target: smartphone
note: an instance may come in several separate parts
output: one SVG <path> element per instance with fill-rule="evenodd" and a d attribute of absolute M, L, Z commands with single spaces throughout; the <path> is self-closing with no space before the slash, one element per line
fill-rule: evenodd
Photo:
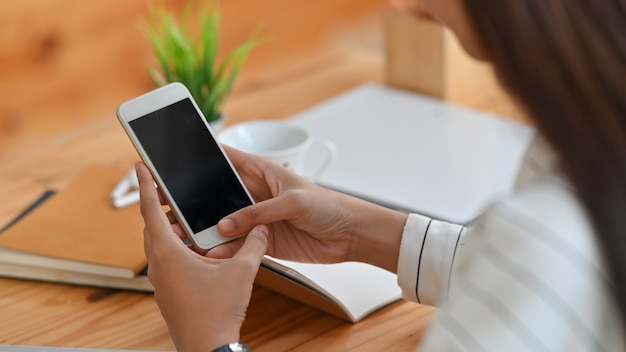
<path fill-rule="evenodd" d="M 121 104 L 117 111 L 118 118 L 141 158 L 151 171 L 155 181 L 193 246 L 200 250 L 207 250 L 233 239 L 221 236 L 217 230 L 217 222 L 223 217 L 237 210 L 252 204 L 253 200 L 221 146 L 217 141 L 203 115 L 186 87 L 179 83 L 171 83 Z"/>

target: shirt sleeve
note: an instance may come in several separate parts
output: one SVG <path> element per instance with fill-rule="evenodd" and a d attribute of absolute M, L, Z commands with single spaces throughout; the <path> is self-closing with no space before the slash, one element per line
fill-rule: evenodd
<path fill-rule="evenodd" d="M 593 231 L 582 208 L 572 195 L 546 181 L 544 185 L 494 206 L 473 223 L 456 255 L 449 292 L 445 301 L 441 303 L 421 342 L 420 351 L 496 351 L 519 352 L 552 351 L 625 351 L 623 328 L 615 301 L 610 291 L 610 282 L 601 260 L 601 253 L 593 236 Z"/>
<path fill-rule="evenodd" d="M 462 237 L 466 231 L 464 226 L 436 220 L 417 214 L 409 214 L 403 233 L 398 264 L 398 283 L 402 291 L 404 299 L 430 305 L 434 305 L 447 295 L 451 271 L 458 246 L 462 243 Z"/>

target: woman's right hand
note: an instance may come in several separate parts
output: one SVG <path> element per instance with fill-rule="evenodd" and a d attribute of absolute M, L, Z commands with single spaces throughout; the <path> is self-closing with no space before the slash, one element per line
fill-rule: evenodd
<path fill-rule="evenodd" d="M 310 182 L 281 165 L 260 157 L 245 153 L 225 146 L 226 151 L 243 181 L 257 203 L 242 209 L 227 216 L 219 222 L 218 228 L 224 236 L 232 237 L 247 234 L 256 225 L 265 224 L 270 228 L 268 254 L 274 257 L 288 260 L 317 263 L 334 263 L 346 261 L 364 261 L 395 271 L 400 239 L 406 218 L 405 214 L 381 207 L 347 195 L 324 188 Z M 211 250 L 208 255 L 216 257 L 227 257 L 236 251 L 239 241 L 234 241 Z M 386 255 L 391 256 L 389 263 L 378 263 L 370 256 L 381 257 L 380 250 L 392 251 Z"/>

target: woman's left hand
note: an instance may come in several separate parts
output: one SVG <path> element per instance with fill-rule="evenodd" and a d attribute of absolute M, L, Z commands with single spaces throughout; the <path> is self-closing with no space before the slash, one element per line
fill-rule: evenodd
<path fill-rule="evenodd" d="M 155 289 L 155 299 L 166 322 L 174 343 L 179 351 L 209 351 L 229 343 L 239 341 L 239 331 L 249 303 L 254 279 L 267 248 L 267 228 L 263 225 L 255 227 L 245 239 L 245 243 L 233 257 L 228 259 L 218 259 L 208 258 L 193 251 L 180 240 L 181 229 L 174 219 L 164 213 L 151 173 L 143 163 L 137 163 L 136 168 L 140 185 L 141 203 L 141 213 L 145 221 L 144 244 L 149 266 L 148 276 Z"/>

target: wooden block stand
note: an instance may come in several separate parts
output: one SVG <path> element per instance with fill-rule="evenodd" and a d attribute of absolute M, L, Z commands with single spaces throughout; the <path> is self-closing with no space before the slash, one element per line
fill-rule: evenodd
<path fill-rule="evenodd" d="M 485 111 L 524 122 L 529 122 L 522 111 L 498 84 L 492 67 L 489 63 L 476 60 L 466 54 L 453 33 L 432 20 L 424 19 L 390 10 L 385 15 L 385 66 L 387 83 L 393 86 L 432 96 L 456 104 Z"/>

